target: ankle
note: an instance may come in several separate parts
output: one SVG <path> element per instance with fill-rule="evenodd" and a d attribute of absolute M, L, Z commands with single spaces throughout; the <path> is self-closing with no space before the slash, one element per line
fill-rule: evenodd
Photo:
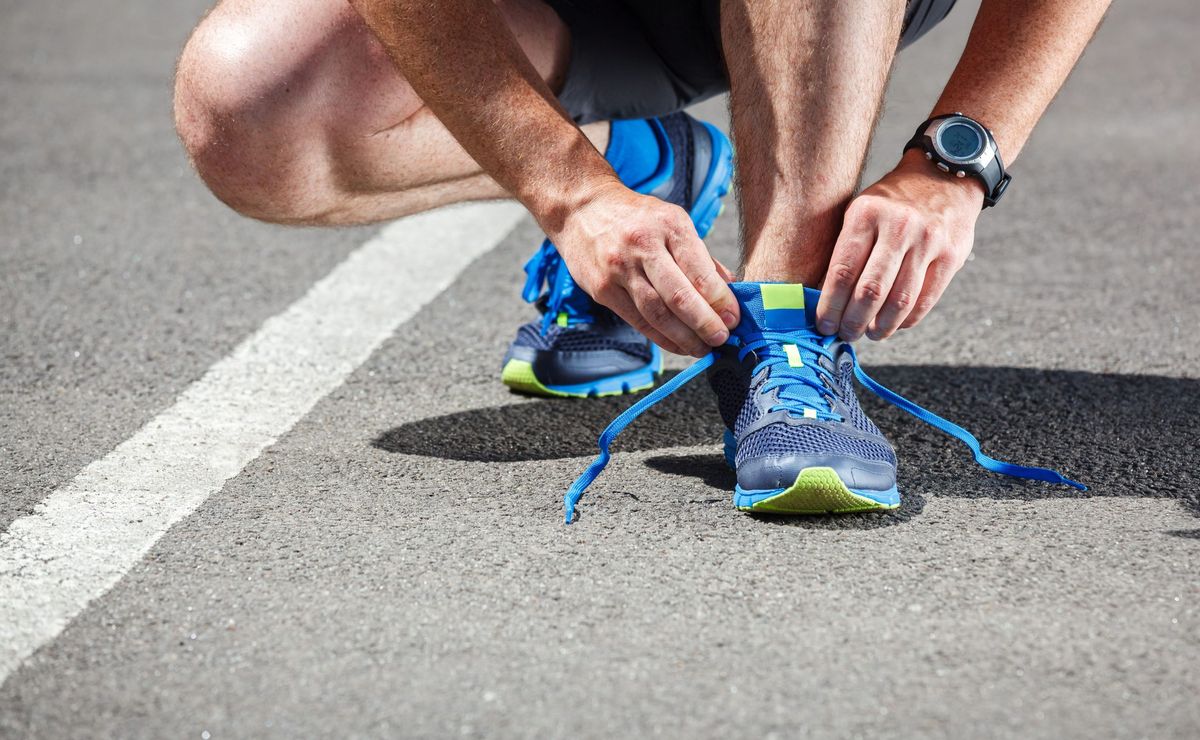
<path fill-rule="evenodd" d="M 742 271 L 742 280 L 746 282 L 774 282 L 798 284 L 814 287 L 818 286 L 823 278 L 827 268 L 827 263 L 806 259 L 801 255 L 763 255 L 759 252 L 754 254 L 744 263 Z"/>

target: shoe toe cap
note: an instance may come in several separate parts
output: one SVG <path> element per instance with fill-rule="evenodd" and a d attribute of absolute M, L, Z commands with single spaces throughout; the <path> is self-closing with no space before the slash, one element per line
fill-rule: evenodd
<path fill-rule="evenodd" d="M 770 490 L 787 487 L 793 484 L 802 471 L 812 468 L 828 468 L 833 470 L 850 489 L 882 491 L 895 487 L 895 467 L 887 462 L 865 460 L 850 456 L 837 454 L 785 454 L 763 456 L 741 461 L 737 466 L 738 485 L 745 490 Z"/>

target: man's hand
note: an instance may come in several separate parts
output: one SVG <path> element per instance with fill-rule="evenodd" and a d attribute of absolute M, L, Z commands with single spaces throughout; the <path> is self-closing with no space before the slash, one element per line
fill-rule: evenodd
<path fill-rule="evenodd" d="M 589 198 L 564 219 L 562 230 L 549 235 L 563 256 L 576 282 L 595 299 L 609 308 L 666 351 L 702 357 L 714 347 L 724 344 L 738 319 L 738 304 L 726 283 L 733 277 L 711 257 L 685 210 L 653 197 L 638 194 L 613 181 L 591 192 Z"/>
<path fill-rule="evenodd" d="M 956 272 L 962 267 L 972 249 L 975 224 L 982 208 L 984 188 L 975 178 L 956 179 L 936 170 L 916 149 L 908 151 L 894 171 L 856 197 L 846 210 L 843 226 L 835 246 L 817 310 L 818 330 L 853 342 L 864 335 L 879 341 L 919 323 L 939 299 Z"/>

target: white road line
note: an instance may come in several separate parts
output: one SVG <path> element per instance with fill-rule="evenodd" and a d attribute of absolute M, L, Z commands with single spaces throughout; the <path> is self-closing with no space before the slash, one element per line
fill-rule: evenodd
<path fill-rule="evenodd" d="M 287 310 L 274 317 L 183 392 L 176 402 L 103 458 L 87 466 L 73 480 L 56 490 L 31 514 L 16 520 L 0 538 L 0 684 L 37 648 L 56 637 L 87 604 L 113 587 L 172 525 L 188 515 L 297 422 L 323 397 L 336 387 L 405 321 L 449 286 L 474 259 L 494 247 L 518 223 L 525 211 L 513 203 L 488 203 L 440 210 L 396 222 L 350 255 Z"/>

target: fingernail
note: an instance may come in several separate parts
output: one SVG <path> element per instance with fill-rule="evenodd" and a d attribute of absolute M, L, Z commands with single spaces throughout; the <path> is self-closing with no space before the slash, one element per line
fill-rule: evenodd
<path fill-rule="evenodd" d="M 829 321 L 822 321 L 818 323 L 818 329 L 821 334 L 828 335 L 834 334 L 836 329 L 835 325 Z"/>
<path fill-rule="evenodd" d="M 726 311 L 720 312 L 720 317 L 728 329 L 732 329 L 737 326 L 738 321 L 732 312 Z"/>

